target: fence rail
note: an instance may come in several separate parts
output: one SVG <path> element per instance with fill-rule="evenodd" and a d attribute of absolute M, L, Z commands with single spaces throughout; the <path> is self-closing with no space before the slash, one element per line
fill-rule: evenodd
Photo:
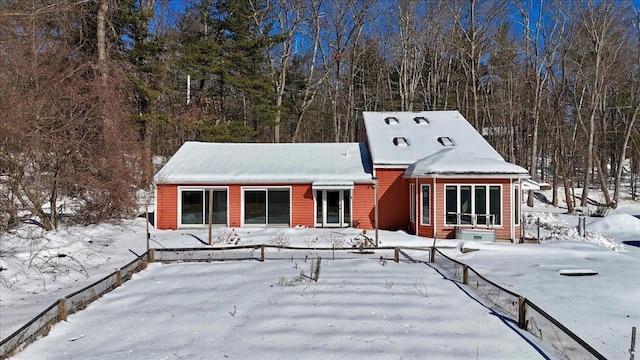
<path fill-rule="evenodd" d="M 465 264 L 449 257 L 434 248 L 433 257 L 433 262 L 455 279 L 472 288 L 484 300 L 495 306 L 506 315 L 517 321 L 518 326 L 554 348 L 559 354 L 567 359 L 590 359 L 607 360 L 604 356 L 555 319 L 529 300 L 488 280 L 472 268 Z"/>
<path fill-rule="evenodd" d="M 374 248 L 368 247 L 317 247 L 313 248 L 270 245 L 246 245 L 244 246 L 220 247 L 194 248 L 174 248 L 150 249 L 150 260 L 156 262 L 190 262 L 240 260 L 255 260 L 259 261 L 272 260 L 302 259 L 319 256 L 325 259 L 343 259 L 392 257 L 396 247 L 378 247 Z M 430 252 L 431 248 L 407 247 L 405 251 L 415 251 Z"/>
<path fill-rule="evenodd" d="M 321 248 L 287 247 L 272 245 L 247 245 L 249 246 L 163 249 L 151 249 L 126 265 L 92 284 L 58 300 L 19 329 L 0 342 L 0 360 L 10 357 L 32 342 L 48 334 L 52 326 L 58 322 L 66 320 L 67 316 L 83 309 L 92 302 L 131 279 L 132 275 L 144 269 L 148 262 L 187 262 L 251 260 L 255 261 L 297 259 L 303 259 L 320 256 L 324 259 L 385 258 L 399 262 L 401 256 L 412 262 L 420 261 L 413 258 L 427 252 L 426 258 L 437 265 L 454 279 L 463 283 L 474 289 L 479 296 L 511 318 L 516 319 L 519 326 L 551 346 L 563 356 L 569 359 L 606 359 L 603 356 L 563 325 L 527 299 L 488 280 L 466 264 L 450 258 L 435 248 L 390 247 L 364 248 Z"/>
<path fill-rule="evenodd" d="M 146 267 L 148 253 L 145 253 L 121 268 L 101 279 L 85 287 L 58 300 L 23 326 L 7 337 L 0 342 L 0 360 L 11 356 L 18 352 L 26 346 L 41 337 L 46 336 L 49 332 L 52 326 L 61 321 L 64 321 L 68 315 L 75 313 L 85 308 L 89 304 L 122 284 L 130 279 L 133 274 L 140 271 Z"/>
<path fill-rule="evenodd" d="M 121 268 L 99 280 L 58 300 L 19 329 L 0 342 L 0 360 L 7 358 L 22 350 L 27 345 L 48 334 L 52 326 L 61 321 L 65 321 L 68 316 L 85 308 L 92 302 L 131 279 L 132 275 L 144 269 L 148 262 L 192 262 L 242 260 L 254 260 L 263 261 L 267 260 L 300 259 L 315 257 L 319 256 L 325 259 L 342 259 L 391 257 L 397 249 L 393 247 L 319 248 L 297 247 L 288 247 L 273 245 L 248 245 L 246 246 L 194 248 L 175 248 L 151 249 Z M 405 250 L 422 251 L 430 252 L 430 248 L 405 248 Z"/>

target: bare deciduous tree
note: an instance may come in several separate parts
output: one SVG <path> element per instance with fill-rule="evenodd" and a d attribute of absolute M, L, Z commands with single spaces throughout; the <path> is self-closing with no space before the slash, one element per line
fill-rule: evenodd
<path fill-rule="evenodd" d="M 80 217 L 93 221 L 114 217 L 132 208 L 135 200 L 133 186 L 142 182 L 136 170 L 141 164 L 141 154 L 127 131 L 126 100 L 122 73 L 115 67 L 106 80 L 92 66 L 95 54 L 85 52 L 87 39 L 78 40 L 77 34 L 87 29 L 74 27 L 86 23 L 88 14 L 83 3 L 63 3 L 64 6 L 51 8 L 45 3 L 40 4 L 32 3 L 35 7 L 12 9 L 15 15 L 4 13 L 0 18 L 0 28 L 3 35 L 0 77 L 3 81 L 0 90 L 3 100 L 0 104 L 0 111 L 3 115 L 0 141 L 2 170 L 5 175 L 2 191 L 9 191 L 11 200 L 36 217 L 44 229 L 51 230 L 59 224 L 61 199 L 73 199 L 79 208 Z"/>

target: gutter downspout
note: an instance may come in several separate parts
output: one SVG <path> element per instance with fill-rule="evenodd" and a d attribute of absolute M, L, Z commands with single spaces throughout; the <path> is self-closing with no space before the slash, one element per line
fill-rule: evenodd
<path fill-rule="evenodd" d="M 374 232 L 375 246 L 378 247 L 379 245 L 378 218 L 379 216 L 378 207 L 378 178 L 374 176 L 372 179 L 373 180 L 374 198 Z"/>
<path fill-rule="evenodd" d="M 433 229 L 433 236 L 434 240 L 433 245 L 435 248 L 435 245 L 437 237 L 437 215 L 436 217 L 437 208 L 436 203 L 437 205 L 437 185 L 436 187 L 437 178 L 433 177 L 433 208 L 433 219 L 432 223 Z"/>
<path fill-rule="evenodd" d="M 415 200 L 422 197 L 420 196 L 422 195 L 418 196 L 419 191 L 421 195 L 421 191 L 419 185 L 418 178 L 415 178 L 415 188 L 414 199 L 411 200 L 415 202 L 414 211 L 415 211 L 414 216 L 415 223 L 414 224 L 415 228 L 414 231 L 414 235 L 418 236 L 419 232 L 418 229 L 420 222 L 418 218 L 420 212 L 418 209 L 418 205 L 422 206 L 422 204 L 418 204 Z"/>
<path fill-rule="evenodd" d="M 509 181 L 510 186 L 509 190 L 510 196 L 510 209 L 511 207 L 510 215 L 511 213 L 510 220 L 510 236 L 512 243 L 516 243 L 515 238 L 515 218 L 518 214 L 515 214 L 514 200 L 514 183 L 513 178 L 510 178 L 510 183 Z"/>
<path fill-rule="evenodd" d="M 155 184 L 151 185 L 154 187 L 154 201 L 155 205 L 154 212 L 154 228 L 159 228 L 157 227 L 158 221 L 158 192 L 157 185 Z M 177 224 L 177 214 L 176 216 L 176 226 Z M 147 223 L 148 221 L 148 214 L 147 216 Z"/>

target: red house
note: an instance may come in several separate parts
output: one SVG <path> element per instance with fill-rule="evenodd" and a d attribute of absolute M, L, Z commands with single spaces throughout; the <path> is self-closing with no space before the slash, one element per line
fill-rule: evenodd
<path fill-rule="evenodd" d="M 425 237 L 514 240 L 520 237 L 520 198 L 522 180 L 529 177 L 528 172 L 521 167 L 506 162 L 457 110 L 431 112 L 364 112 L 364 143 L 282 144 L 238 144 L 186 142 L 154 177 L 156 188 L 156 228 L 164 229 L 201 228 L 208 225 L 232 227 L 355 227 L 369 229 L 377 228 L 382 229 L 402 229 Z"/>

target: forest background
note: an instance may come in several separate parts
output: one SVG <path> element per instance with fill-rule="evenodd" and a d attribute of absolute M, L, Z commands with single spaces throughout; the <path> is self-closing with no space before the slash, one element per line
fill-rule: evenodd
<path fill-rule="evenodd" d="M 46 229 L 55 229 L 62 219 L 71 223 L 91 223 L 135 214 L 138 190 L 150 190 L 154 156 L 171 156 L 184 141 L 251 142 L 357 142 L 359 114 L 363 111 L 459 110 L 508 161 L 529 168 L 533 178 L 553 185 L 552 205 L 559 204 L 558 186 L 577 190 L 564 192 L 569 213 L 588 204 L 616 208 L 622 186 L 627 184 L 635 200 L 640 169 L 640 129 L 636 121 L 640 110 L 640 2 L 619 0 L 435 0 L 427 1 L 391 0 L 0 0 L 0 231 L 6 231 L 27 215 Z M 589 198 L 589 188 L 600 188 L 603 195 L 597 199 Z"/>

